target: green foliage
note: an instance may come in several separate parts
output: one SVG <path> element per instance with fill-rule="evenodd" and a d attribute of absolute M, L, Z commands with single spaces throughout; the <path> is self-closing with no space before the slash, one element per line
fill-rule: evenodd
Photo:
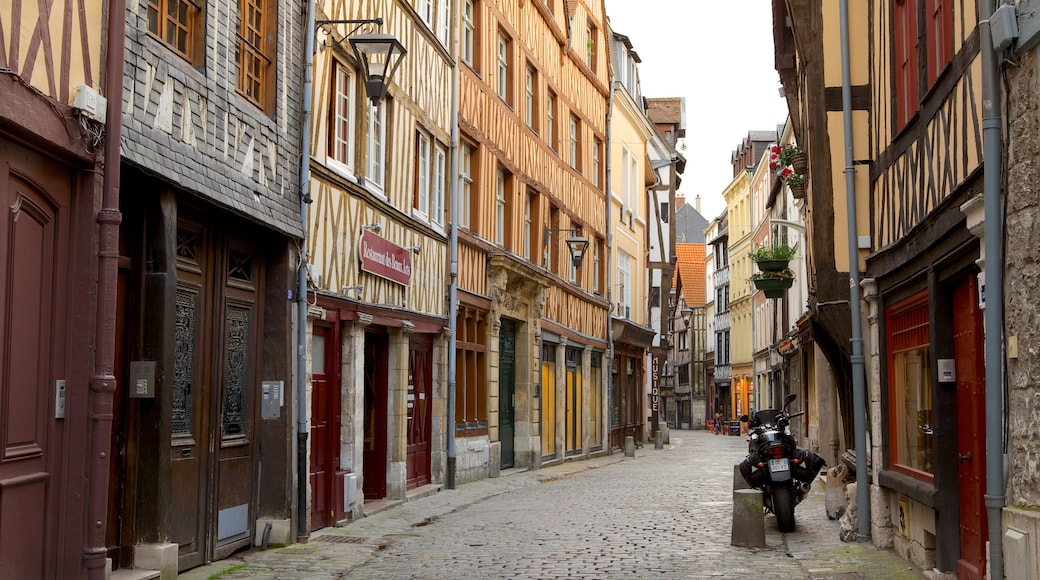
<path fill-rule="evenodd" d="M 752 274 L 748 279 L 751 281 L 762 279 L 785 279 L 794 278 L 794 272 L 789 268 L 785 268 L 777 271 L 762 271 Z"/>
<path fill-rule="evenodd" d="M 785 244 L 780 244 L 773 246 L 760 246 L 750 253 L 750 259 L 755 262 L 775 260 L 784 261 L 790 261 L 795 255 L 795 249 Z"/>

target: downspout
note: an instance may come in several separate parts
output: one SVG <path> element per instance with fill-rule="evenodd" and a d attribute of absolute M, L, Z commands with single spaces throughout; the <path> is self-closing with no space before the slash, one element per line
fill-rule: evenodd
<path fill-rule="evenodd" d="M 451 194 L 452 200 L 450 230 L 450 281 L 448 302 L 449 334 L 447 407 L 445 423 L 447 428 L 447 462 L 446 489 L 456 489 L 456 428 L 455 424 L 456 402 L 457 336 L 456 338 L 458 303 L 457 295 L 458 285 L 458 225 L 459 205 L 458 201 L 459 187 L 459 132 L 458 128 L 460 80 L 460 64 L 459 59 L 461 22 L 456 22 L 453 46 L 454 63 L 452 95 L 451 124 L 451 164 L 450 173 L 452 177 Z M 460 10 L 455 17 L 460 18 Z"/>
<path fill-rule="evenodd" d="M 297 429 L 297 542 L 306 542 L 310 536 L 307 523 L 308 509 L 307 487 L 309 478 L 307 457 L 308 427 L 307 390 L 307 350 L 308 336 L 307 321 L 308 305 L 307 266 L 309 259 L 307 244 L 309 221 L 308 213 L 310 181 L 309 160 L 310 155 L 312 92 L 315 19 L 315 0 L 307 0 L 305 32 L 304 77 L 301 119 L 300 188 L 300 205 L 302 237 L 298 270 L 297 305 L 297 372 L 296 377 Z"/>
<path fill-rule="evenodd" d="M 868 541 L 870 536 L 869 475 L 867 465 L 866 432 L 866 404 L 862 328 L 860 306 L 860 278 L 858 249 L 855 177 L 852 130 L 850 61 L 848 0 L 840 0 L 840 26 L 842 70 L 842 102 L 845 162 L 845 169 L 850 288 L 851 338 L 852 353 L 850 358 L 852 367 L 854 428 L 856 455 L 858 541 Z"/>
<path fill-rule="evenodd" d="M 610 398 L 614 391 L 611 387 L 614 376 L 612 371 L 615 361 L 615 351 L 612 320 L 612 314 L 614 306 L 612 292 L 613 283 L 612 250 L 613 243 L 612 218 L 612 189 L 611 184 L 612 166 L 611 143 L 611 126 L 614 96 L 615 92 L 613 79 L 609 79 L 608 103 L 605 122 L 605 134 L 604 155 L 605 159 L 604 178 L 606 207 L 605 216 L 606 222 L 604 232 L 606 237 L 605 252 L 601 266 L 606 269 L 605 294 L 608 305 L 606 312 L 606 325 L 608 344 L 608 366 L 605 373 L 607 386 L 605 400 L 607 404 L 606 409 L 610 409 L 612 402 Z M 612 425 L 610 425 L 610 416 L 608 412 L 607 429 L 607 445 L 608 453 L 612 453 L 613 447 L 610 441 Z M 612 60 L 608 48 L 608 59 Z"/>
<path fill-rule="evenodd" d="M 90 385 L 92 396 L 87 509 L 87 539 L 83 556 L 88 578 L 98 580 L 106 579 L 106 527 L 114 523 L 107 521 L 111 437 L 116 379 L 114 375 L 116 303 L 117 296 L 119 228 L 122 216 L 119 209 L 120 163 L 126 10 L 125 0 L 110 0 L 107 27 L 108 48 L 105 65 L 107 102 L 101 208 L 96 217 L 98 229 L 97 312 L 95 335 L 95 372 Z"/>
<path fill-rule="evenodd" d="M 990 552 L 989 561 L 991 578 L 1004 579 L 1003 564 L 1001 511 L 1005 503 L 1004 487 L 1003 426 L 1003 370 L 1002 333 L 1004 313 L 1004 280 L 1002 242 L 1004 234 L 1001 211 L 1002 123 L 999 107 L 999 60 L 992 42 L 992 34 L 989 20 L 994 11 L 994 0 L 983 0 L 980 4 L 980 41 L 982 49 L 982 72 L 984 203 L 985 264 L 984 325 L 986 448 L 986 492 L 984 497 L 988 515 Z"/>

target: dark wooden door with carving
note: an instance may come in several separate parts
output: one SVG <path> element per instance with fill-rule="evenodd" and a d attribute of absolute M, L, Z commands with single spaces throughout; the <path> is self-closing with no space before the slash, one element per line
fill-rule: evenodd
<path fill-rule="evenodd" d="M 431 483 L 431 453 L 430 444 L 432 416 L 432 344 L 427 340 L 413 338 L 410 344 L 409 361 L 409 376 L 407 398 L 407 427 L 408 431 L 406 468 L 407 472 L 406 488 L 411 489 Z"/>
<path fill-rule="evenodd" d="M 255 374 L 257 339 L 262 327 L 257 306 L 261 266 L 244 241 L 231 237 L 227 230 L 185 220 L 178 227 L 174 387 L 171 421 L 172 429 L 171 452 L 172 472 L 171 540 L 180 545 L 179 568 L 183 570 L 223 556 L 249 543 L 253 507 L 254 463 L 253 427 L 256 404 Z"/>
<path fill-rule="evenodd" d="M 502 318 L 499 339 L 500 348 L 499 365 L 499 439 L 501 443 L 501 468 L 509 468 L 514 466 L 515 458 L 515 408 L 514 404 L 515 384 L 516 338 L 516 322 Z"/>
<path fill-rule="evenodd" d="M 65 332 L 69 258 L 69 203 L 72 184 L 69 170 L 4 139 L 0 139 L 0 294 L 0 560 L 3 564 L 2 576 L 13 578 L 39 578 L 55 576 L 59 504 L 62 500 L 61 443 L 66 419 L 56 418 L 55 398 L 59 383 L 68 385 L 65 345 L 69 334 Z"/>

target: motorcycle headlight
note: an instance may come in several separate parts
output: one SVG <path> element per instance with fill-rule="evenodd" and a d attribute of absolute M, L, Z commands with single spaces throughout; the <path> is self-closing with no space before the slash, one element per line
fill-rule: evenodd
<path fill-rule="evenodd" d="M 759 435 L 757 433 L 753 433 L 750 438 L 755 441 L 756 441 L 759 439 Z"/>

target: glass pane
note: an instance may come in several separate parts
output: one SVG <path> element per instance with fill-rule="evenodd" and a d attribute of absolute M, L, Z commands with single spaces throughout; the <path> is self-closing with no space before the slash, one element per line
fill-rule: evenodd
<path fill-rule="evenodd" d="M 225 356 L 224 367 L 223 437 L 227 438 L 232 437 L 242 437 L 247 435 L 248 369 L 249 362 L 250 310 L 235 306 L 228 306 L 225 321 L 224 352 Z"/>
<path fill-rule="evenodd" d="M 194 423 L 193 408 L 193 383 L 195 376 L 197 294 L 179 288 L 176 295 L 175 318 L 175 337 L 173 403 L 171 422 L 173 435 L 192 435 Z"/>
<path fill-rule="evenodd" d="M 312 335 L 311 356 L 311 374 L 322 375 L 326 374 L 325 367 L 325 339 L 323 335 L 316 334 Z"/>

